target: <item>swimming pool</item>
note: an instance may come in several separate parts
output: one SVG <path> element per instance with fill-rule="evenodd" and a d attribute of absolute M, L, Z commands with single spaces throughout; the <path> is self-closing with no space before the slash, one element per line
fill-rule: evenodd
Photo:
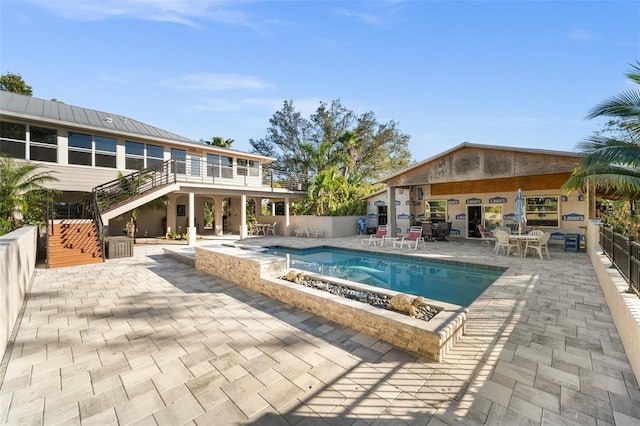
<path fill-rule="evenodd" d="M 454 263 L 427 260 L 387 254 L 382 255 L 366 251 L 347 250 L 325 246 L 307 249 L 296 249 L 278 246 L 266 247 L 266 253 L 289 258 L 290 267 L 342 279 L 433 299 L 464 306 L 468 306 L 503 273 L 504 269 L 485 267 L 479 267 Z"/>

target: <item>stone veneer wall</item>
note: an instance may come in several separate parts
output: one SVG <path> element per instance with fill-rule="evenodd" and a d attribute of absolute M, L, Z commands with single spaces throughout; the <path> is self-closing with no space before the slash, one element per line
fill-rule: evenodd
<path fill-rule="evenodd" d="M 395 312 L 382 309 L 276 278 L 286 272 L 286 260 L 252 251 L 229 247 L 203 248 L 196 247 L 196 268 L 215 276 L 219 277 L 273 298 L 387 342 L 398 347 L 439 362 L 465 331 L 466 309 L 460 306 L 437 302 L 437 306 L 442 309 L 434 318 L 427 322 Z M 330 279 L 344 284 L 345 280 Z"/>

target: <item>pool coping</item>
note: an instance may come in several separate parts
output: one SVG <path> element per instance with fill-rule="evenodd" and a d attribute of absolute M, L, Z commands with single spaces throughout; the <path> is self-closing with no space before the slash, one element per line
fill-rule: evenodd
<path fill-rule="evenodd" d="M 458 305 L 427 299 L 426 303 L 438 308 L 440 312 L 429 321 L 420 320 L 394 311 L 383 309 L 316 289 L 297 284 L 278 278 L 288 272 L 286 259 L 255 250 L 245 250 L 240 244 L 209 247 L 195 247 L 195 268 L 252 290 L 386 342 L 395 346 L 438 362 L 442 361 L 448 352 L 465 333 L 468 309 Z M 357 288 L 364 285 L 348 281 L 317 275 L 325 281 L 336 282 Z M 382 289 L 393 294 L 399 293 L 386 289 Z"/>

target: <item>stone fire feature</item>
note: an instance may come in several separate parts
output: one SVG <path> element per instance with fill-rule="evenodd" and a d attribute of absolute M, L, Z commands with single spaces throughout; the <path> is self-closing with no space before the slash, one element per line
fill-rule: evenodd
<path fill-rule="evenodd" d="M 286 281 L 277 277 L 287 273 L 286 259 L 250 250 L 234 247 L 220 246 L 222 247 L 195 247 L 195 265 L 198 269 L 278 300 L 384 341 L 398 347 L 439 362 L 465 331 L 467 309 L 463 307 L 434 300 L 425 299 L 426 303 L 442 310 L 428 322 L 395 312 L 374 307 L 366 304 Z M 399 293 L 334 278 L 315 276 L 323 280 L 393 295 Z"/>

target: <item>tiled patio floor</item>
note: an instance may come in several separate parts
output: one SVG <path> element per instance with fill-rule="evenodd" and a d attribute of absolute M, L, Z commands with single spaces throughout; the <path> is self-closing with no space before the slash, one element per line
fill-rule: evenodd
<path fill-rule="evenodd" d="M 38 269 L 8 362 L 3 363 L 4 377 L 0 389 L 0 423 L 25 425 L 36 424 L 130 425 L 323 424 L 337 425 L 384 424 L 452 425 L 459 424 L 522 425 L 623 425 L 640 424 L 640 393 L 587 255 L 552 250 L 552 260 L 495 256 L 491 248 L 474 241 L 428 242 L 426 248 L 404 253 L 509 267 L 508 271 L 470 307 L 467 334 L 442 363 L 435 363 L 396 349 L 387 344 L 211 276 L 164 256 L 161 246 L 136 246 L 133 258 L 110 260 L 102 264 L 51 270 Z M 247 239 L 245 243 L 307 246 L 321 244 L 378 250 L 360 245 L 360 238 L 320 239 L 272 237 Z"/>

